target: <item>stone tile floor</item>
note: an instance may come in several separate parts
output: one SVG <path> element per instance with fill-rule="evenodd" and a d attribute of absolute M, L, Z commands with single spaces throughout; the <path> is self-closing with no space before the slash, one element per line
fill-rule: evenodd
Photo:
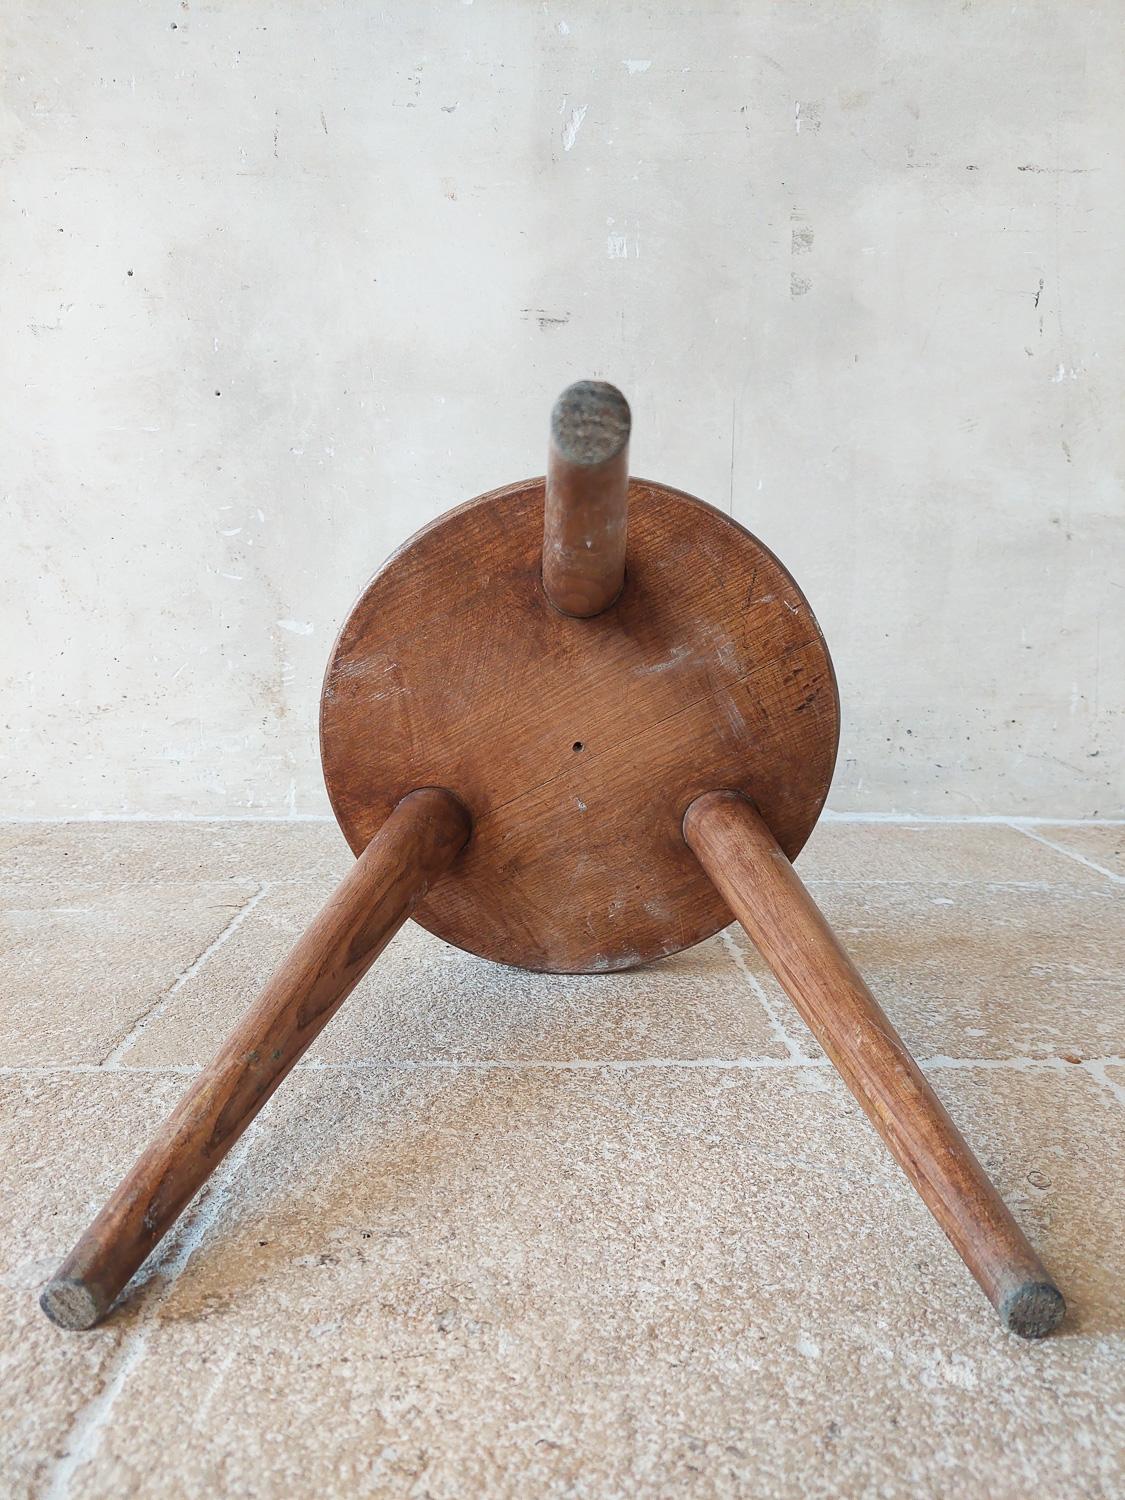
<path fill-rule="evenodd" d="M 65 1335 L 37 1311 L 38 1288 L 348 862 L 331 823 L 0 825 L 3 940 L 0 956 L 0 1493 L 6 1496 L 804 1496 L 1111 1497 L 1125 1495 L 1125 844 L 1122 827 L 823 822 L 798 866 L 1067 1294 L 1072 1312 L 1057 1336 L 1033 1346 L 1008 1337 L 746 940 L 735 929 L 658 966 L 606 978 L 531 976 L 462 956 L 409 925 L 254 1125 L 102 1330 Z"/>

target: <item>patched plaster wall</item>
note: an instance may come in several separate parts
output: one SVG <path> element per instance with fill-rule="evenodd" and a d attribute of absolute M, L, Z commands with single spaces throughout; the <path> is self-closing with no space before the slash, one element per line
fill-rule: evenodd
<path fill-rule="evenodd" d="M 624 3 L 305 3 L 18 0 L 6 7 L 3 230 L 2 814 L 323 814 L 315 732 L 320 677 L 335 631 L 367 575 L 411 532 L 454 502 L 543 468 L 547 412 L 560 387 L 585 374 L 615 380 L 633 402 L 633 467 L 729 508 L 785 559 L 814 605 L 837 662 L 845 729 L 832 806 L 840 810 L 1112 816 L 1122 814 L 1122 501 L 1120 478 L 1125 288 L 1121 5 L 1103 3 Z"/>

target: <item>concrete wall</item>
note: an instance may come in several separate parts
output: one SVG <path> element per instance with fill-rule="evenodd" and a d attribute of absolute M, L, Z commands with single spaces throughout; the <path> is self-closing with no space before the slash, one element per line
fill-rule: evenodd
<path fill-rule="evenodd" d="M 365 579 L 393 546 L 455 501 L 542 468 L 547 410 L 560 387 L 585 374 L 620 383 L 635 410 L 634 467 L 730 508 L 788 562 L 816 609 L 837 661 L 846 727 L 832 806 L 842 810 L 1114 816 L 1122 812 L 1122 505 L 1120 478 L 1125 260 L 1120 2 L 693 3 L 505 0 L 373 3 L 233 0 L 12 0 L 7 7 L 3 228 L 2 806 L 6 815 L 319 813 L 325 810 L 314 733 L 320 678 L 335 629 Z"/>

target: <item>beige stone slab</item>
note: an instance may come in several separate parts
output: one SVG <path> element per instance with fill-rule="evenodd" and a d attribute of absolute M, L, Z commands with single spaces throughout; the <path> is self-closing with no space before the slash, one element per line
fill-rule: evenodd
<path fill-rule="evenodd" d="M 0 1487 L 7 1500 L 29 1500 L 50 1494 L 50 1480 L 74 1440 L 83 1412 L 107 1391 L 128 1347 L 136 1319 L 128 1312 L 93 1336 L 66 1336 L 49 1323 L 36 1305 L 40 1288 L 117 1182 L 124 1167 L 172 1102 L 179 1080 L 137 1074 L 96 1074 L 0 1077 L 0 1159 L 3 1163 L 3 1208 L 0 1219 Z"/>
<path fill-rule="evenodd" d="M 0 888 L 0 1066 L 65 1062 L 97 1062 L 109 1055 L 223 931 L 255 893 L 256 887 L 245 882 L 161 884 L 136 890 L 81 885 L 17 883 Z"/>
<path fill-rule="evenodd" d="M 512 1070 L 335 1070 L 299 1074 L 268 1108 L 218 1214 L 164 1303 L 144 1290 L 130 1302 L 144 1345 L 71 1477 L 70 1495 L 565 1496 L 977 1497 L 999 1500 L 1121 1493 L 1125 1444 L 1125 1161 L 1119 1105 L 1084 1072 L 954 1071 L 947 1078 L 951 1106 L 1070 1297 L 1074 1313 L 1057 1337 L 1033 1347 L 1009 1337 L 844 1090 L 820 1069 L 572 1071 L 528 1067 Z M 26 1388 L 5 1394 L 32 1407 L 71 1347 L 54 1333 Z M 104 1089 L 101 1079 L 62 1083 L 59 1097 Z"/>
<path fill-rule="evenodd" d="M 154 881 L 205 882 L 228 878 L 276 881 L 343 876 L 353 858 L 334 821 L 108 821 L 6 825 L 23 833 L 8 851 L 1 844 L 6 880 L 67 881 L 121 885 Z"/>
<path fill-rule="evenodd" d="M 888 881 L 1044 884 L 1080 887 L 1104 883 L 1097 872 L 1034 840 L 1016 828 L 1002 824 L 853 822 L 829 820 L 820 821 L 796 863 L 804 881 Z"/>
<path fill-rule="evenodd" d="M 815 887 L 815 897 L 886 1012 L 917 1055 L 996 1058 L 1010 1056 L 1094 1058 L 1125 1054 L 1125 895 L 1113 884 L 1082 889 L 998 889 L 982 886 L 862 886 L 826 882 Z M 821 1054 L 741 929 L 733 929 L 735 939 L 787 1030 L 815 1055 Z"/>
<path fill-rule="evenodd" d="M 1035 833 L 1120 879 L 1125 879 L 1125 825 L 1091 825 L 1036 826 Z"/>
<path fill-rule="evenodd" d="M 43 825 L 35 823 L 0 822 L 0 860 L 6 861 L 3 868 L 7 868 L 6 863 L 13 851 L 26 842 L 34 838 Z"/>
<path fill-rule="evenodd" d="M 582 976 L 540 975 L 492 964 L 449 946 L 408 922 L 310 1050 L 313 1060 L 536 1058 L 553 1059 L 724 1058 L 744 1056 L 785 1056 L 786 1049 L 722 936 L 631 974 Z M 331 886 L 321 882 L 272 889 L 231 937 L 177 993 L 123 1057 L 127 1066 L 203 1063 L 307 925 Z"/>

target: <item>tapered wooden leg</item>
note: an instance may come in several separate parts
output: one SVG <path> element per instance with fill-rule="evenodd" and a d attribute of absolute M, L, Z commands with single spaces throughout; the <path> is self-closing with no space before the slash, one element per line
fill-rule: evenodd
<path fill-rule="evenodd" d="M 866 985 L 754 806 L 736 792 L 718 791 L 699 796 L 688 809 L 683 827 L 688 844 L 793 1001 L 802 1016 L 994 1306 L 1006 1328 L 1026 1338 L 1042 1337 L 1058 1325 L 1066 1311 L 1062 1296 Z"/>
<path fill-rule="evenodd" d="M 624 581 L 627 528 L 628 456 L 631 419 L 628 403 L 617 389 L 603 382 L 581 381 L 564 390 L 552 411 L 546 484 L 543 562 L 543 581 L 546 594 L 555 608 L 574 617 L 587 618 L 601 613 L 617 599 Z"/>
<path fill-rule="evenodd" d="M 201 1074 L 43 1291 L 40 1302 L 48 1317 L 66 1329 L 86 1329 L 97 1323 L 260 1109 L 336 1011 L 433 882 L 448 868 L 469 837 L 471 825 L 467 811 L 451 793 L 438 788 L 421 788 L 402 799 L 207 1068 Z"/>

